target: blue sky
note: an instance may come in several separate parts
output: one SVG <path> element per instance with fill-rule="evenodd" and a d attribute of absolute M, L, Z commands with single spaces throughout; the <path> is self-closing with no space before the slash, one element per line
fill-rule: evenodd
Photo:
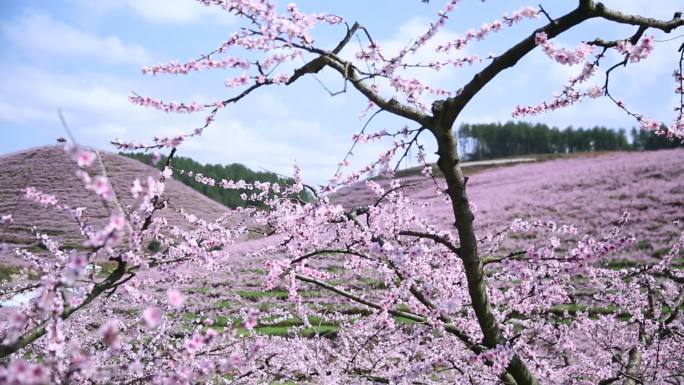
<path fill-rule="evenodd" d="M 60 107 L 79 142 L 112 151 L 109 141 L 114 138 L 147 141 L 153 136 L 187 132 L 204 120 L 204 115 L 167 114 L 131 105 L 126 98 L 133 92 L 162 99 L 184 101 L 226 99 L 237 92 L 222 85 L 226 79 L 237 72 L 217 71 L 180 76 L 142 76 L 140 67 L 173 60 L 185 61 L 213 49 L 241 24 L 221 9 L 205 7 L 191 0 L 2 0 L 0 6 L 0 154 L 55 142 L 56 137 L 65 136 L 56 111 Z M 366 103 L 354 91 L 332 98 L 310 77 L 291 87 L 264 87 L 243 101 L 220 112 L 215 124 L 201 137 L 181 147 L 180 154 L 213 163 L 241 162 L 255 169 L 264 169 L 289 174 L 295 160 L 302 168 L 306 179 L 318 184 L 330 177 L 351 143 L 351 137 L 363 124 L 357 115 Z M 538 49 L 487 86 L 464 111 L 458 122 L 507 121 L 515 104 L 534 104 L 548 98 L 581 69 L 551 63 Z M 298 2 L 301 11 L 334 13 L 366 25 L 381 46 L 398 49 L 424 30 L 445 1 L 432 0 L 428 5 L 416 0 L 308 0 Z M 657 44 L 651 60 L 631 66 L 614 78 L 614 93 L 650 116 L 670 123 L 675 102 L 672 75 L 678 58 L 676 51 L 682 39 Z M 438 41 L 445 41 L 511 11 L 536 2 L 463 0 L 451 17 Z M 635 123 L 604 99 L 531 119 L 556 125 L 630 127 Z M 622 38 L 631 35 L 635 29 L 593 20 L 555 40 L 557 44 L 572 48 L 581 40 Z M 467 49 L 472 54 L 501 53 L 510 45 L 544 23 L 543 19 L 528 21 Z M 656 8 L 653 1 L 613 0 L 604 3 L 628 12 L 669 19 L 677 8 L 684 8 L 680 0 L 659 0 Z M 438 73 L 417 73 L 418 77 L 436 86 L 456 90 L 480 67 L 471 69 L 445 70 Z M 338 28 L 314 29 L 314 37 L 323 47 L 331 47 L 343 31 Z M 382 144 L 363 146 L 356 152 L 353 165 L 363 165 L 381 150 Z M 571 9 L 575 1 L 554 1 L 543 4 L 556 17 Z M 374 121 L 371 130 L 400 128 L 405 123 L 397 119 L 381 118 Z M 322 73 L 319 79 L 332 88 L 341 87 L 341 80 L 331 73 Z M 417 53 L 417 59 L 430 57 L 429 47 Z M 653 31 L 656 40 L 673 37 Z M 423 140 L 431 147 L 428 136 Z"/>

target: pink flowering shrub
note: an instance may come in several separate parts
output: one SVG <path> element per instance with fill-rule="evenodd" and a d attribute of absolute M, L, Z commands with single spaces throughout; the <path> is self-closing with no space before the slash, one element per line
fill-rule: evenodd
<path fill-rule="evenodd" d="M 294 3 L 281 8 L 266 0 L 199 0 L 233 14 L 245 24 L 211 52 L 187 63 L 172 62 L 142 69 L 146 75 L 178 74 L 217 69 L 232 71 L 224 85 L 239 94 L 213 103 L 171 102 L 134 94 L 131 103 L 175 113 L 206 113 L 197 128 L 146 143 L 112 140 L 117 149 L 171 149 L 163 171 L 154 177 L 131 179 L 126 190 L 134 200 L 120 200 L 98 152 L 70 143 L 65 148 L 84 190 L 98 198 L 110 212 L 105 223 L 93 223 L 67 200 L 26 185 L 24 200 L 52 213 L 69 217 L 78 225 L 81 247 L 67 247 L 48 233 L 34 230 L 46 252 L 17 248 L 13 251 L 32 268 L 1 288 L 4 296 L 23 295 L 29 298 L 5 314 L 0 330 L 0 384 L 102 384 L 119 383 L 186 384 L 209 383 L 434 384 L 467 382 L 475 384 L 680 383 L 684 380 L 683 320 L 684 284 L 680 261 L 684 237 L 680 222 L 670 224 L 677 230 L 665 252 L 622 264 L 613 263 L 646 238 L 647 225 L 631 232 L 629 211 L 580 217 L 560 212 L 561 220 L 546 219 L 537 196 L 521 198 L 520 190 L 502 191 L 508 199 L 477 199 L 481 191 L 464 175 L 452 126 L 465 106 L 492 79 L 536 48 L 562 65 L 582 65 L 582 70 L 553 101 L 514 109 L 517 116 L 542 113 L 590 98 L 608 97 L 645 128 L 678 140 L 683 139 L 681 99 L 673 125 L 665 125 L 631 111 L 610 93 L 608 77 L 613 70 L 647 59 L 656 41 L 643 33 L 649 29 L 670 32 L 684 25 L 680 16 L 661 21 L 618 12 L 591 0 L 579 0 L 577 8 L 553 20 L 543 8 L 524 7 L 435 49 L 428 44 L 444 27 L 460 1 L 449 0 L 426 31 L 397 52 L 383 50 L 363 26 L 335 15 L 302 13 Z M 400 129 L 358 133 L 329 183 L 317 190 L 305 184 L 296 166 L 292 184 L 216 180 L 184 171 L 210 188 L 245 190 L 244 197 L 268 208 L 240 208 L 208 221 L 182 209 L 165 197 L 167 184 L 174 174 L 173 156 L 186 140 L 198 139 L 219 112 L 263 87 L 286 86 L 327 67 L 365 98 L 361 116 L 386 112 L 408 121 Z M 552 39 L 591 18 L 633 26 L 636 34 L 620 40 L 582 42 L 573 50 L 562 48 Z M 504 53 L 453 58 L 451 54 L 525 20 L 535 21 L 535 29 Z M 481 72 L 461 87 L 448 89 L 428 84 L 407 74 L 406 69 L 438 70 L 445 65 L 483 65 Z M 412 195 L 394 170 L 414 147 L 433 202 Z M 580 173 L 570 180 L 549 177 L 547 190 L 566 189 L 574 199 L 586 199 L 599 182 Z M 347 171 L 355 145 L 380 140 L 390 143 L 374 161 L 356 171 Z M 350 207 L 335 202 L 333 192 L 358 187 L 360 182 L 370 201 Z M 609 68 L 603 83 L 580 91 L 574 87 L 594 79 L 609 50 L 615 50 L 623 61 Z M 313 28 L 321 24 L 342 30 L 337 46 L 314 46 Z M 428 161 L 422 135 L 433 135 L 438 147 L 437 174 Z M 682 51 L 675 76 L 677 94 L 682 94 Z M 307 203 L 296 198 L 303 189 L 310 189 L 316 200 Z M 431 50 L 435 61 L 419 62 L 416 52 Z M 167 213 L 180 215 L 184 226 L 169 224 Z M 13 213 L 2 213 L 2 227 L 14 221 Z M 225 55 L 250 50 L 249 60 Z M 496 192 L 497 173 L 490 174 L 491 191 Z M 348 44 L 358 37 L 362 43 L 358 52 Z M 681 174 L 681 161 L 666 170 Z M 668 197 L 682 193 L 668 184 Z M 587 203 L 576 210 L 601 210 Z M 599 229 L 588 234 L 583 228 L 587 223 Z M 662 176 L 669 184 L 682 178 Z M 547 177 L 542 164 L 538 181 Z M 266 332 L 285 327 L 283 334 Z M 529 195 L 545 188 L 526 189 Z M 367 179 L 377 172 L 381 180 Z M 262 238 L 244 241 L 256 233 Z M 609 181 L 611 174 L 596 174 Z"/>

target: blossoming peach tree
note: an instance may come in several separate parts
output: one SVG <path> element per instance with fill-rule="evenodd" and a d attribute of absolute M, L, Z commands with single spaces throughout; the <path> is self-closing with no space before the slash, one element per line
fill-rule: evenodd
<path fill-rule="evenodd" d="M 561 65 L 581 65 L 581 69 L 552 100 L 513 109 L 514 117 L 539 114 L 594 98 L 607 97 L 639 123 L 641 127 L 676 140 L 684 139 L 682 49 L 673 53 L 674 83 L 679 102 L 672 124 L 662 123 L 639 113 L 611 94 L 609 75 L 648 58 L 656 43 L 648 31 L 671 32 L 684 26 L 680 13 L 665 21 L 620 12 L 592 0 L 578 0 L 576 8 L 556 19 L 540 6 L 518 9 L 434 49 L 432 62 L 413 62 L 415 51 L 424 50 L 458 9 L 459 0 L 449 0 L 426 31 L 397 53 L 382 49 L 363 25 L 336 15 L 303 13 L 292 3 L 281 9 L 269 0 L 199 0 L 203 5 L 221 8 L 243 22 L 243 26 L 213 51 L 187 63 L 171 63 L 144 68 L 143 74 L 162 75 L 221 69 L 243 74 L 228 78 L 225 86 L 239 91 L 232 97 L 209 104 L 166 102 L 135 94 L 130 99 L 134 104 L 171 112 L 207 114 L 199 129 L 145 143 L 112 141 L 120 150 L 170 150 L 163 172 L 158 177 L 131 181 L 132 204 L 124 203 L 111 185 L 95 151 L 71 142 L 65 145 L 84 187 L 103 200 L 112 212 L 107 224 L 90 223 L 82 209 L 28 185 L 24 196 L 30 203 L 72 218 L 80 227 L 84 248 L 70 250 L 45 234 L 38 234 L 50 257 L 17 248 L 14 252 L 40 273 L 37 281 L 16 280 L 2 288 L 4 296 L 32 290 L 34 299 L 7 314 L 0 330 L 0 382 L 6 384 L 138 384 L 263 383 L 388 384 L 494 383 L 517 384 L 676 384 L 684 382 L 684 274 L 671 265 L 684 243 L 683 235 L 657 263 L 612 269 L 598 263 L 635 240 L 618 225 L 603 235 L 579 236 L 577 227 L 549 222 L 517 220 L 498 233 L 477 235 L 453 127 L 462 110 L 484 86 L 536 48 Z M 355 144 L 390 138 L 393 144 L 366 168 L 348 173 L 350 150 L 331 181 L 317 190 L 304 185 L 297 168 L 291 184 L 216 180 L 173 168 L 173 156 L 184 141 L 200 136 L 220 111 L 248 101 L 250 95 L 266 87 L 285 87 L 325 69 L 340 75 L 347 87 L 366 98 L 362 115 L 391 114 L 406 120 L 406 126 L 395 131 L 361 132 L 352 138 Z M 268 209 L 235 209 L 211 222 L 181 211 L 188 225 L 182 228 L 168 225 L 163 213 L 177 209 L 164 197 L 165 181 L 175 173 L 187 173 L 212 188 L 245 190 L 245 199 L 262 202 Z M 276 306 L 260 307 L 243 298 L 230 296 L 227 320 L 200 306 L 191 287 L 198 285 L 196 271 L 232 274 L 222 287 L 247 283 L 255 277 L 237 269 L 240 262 L 263 266 L 261 289 L 283 288 L 286 293 Z M 415 214 L 420 203 L 407 198 L 392 174 L 393 165 L 414 147 L 426 177 L 435 178 L 435 194 L 443 195 L 453 212 L 454 228 L 442 228 Z M 613 41 L 598 37 L 571 49 L 561 48 L 553 38 L 592 19 L 633 26 L 633 34 Z M 378 170 L 388 183 L 365 182 L 378 197 L 371 205 L 347 209 L 329 202 L 329 192 L 363 179 Z M 474 78 L 459 87 L 440 88 L 406 76 L 406 70 L 436 71 L 446 66 L 481 66 Z M 531 24 L 528 35 L 503 52 L 484 57 L 463 55 L 465 47 L 523 23 Z M 297 325 L 284 335 L 267 335 L 257 328 L 294 317 L 315 332 L 325 318 L 335 320 L 335 338 L 318 333 L 297 333 Z M 273 240 L 239 260 L 230 252 L 236 241 L 258 230 Z M 544 236 L 524 250 L 509 252 L 502 245 L 508 234 L 531 231 Z M 322 24 L 340 32 L 339 43 L 329 47 L 316 45 L 311 29 Z M 421 140 L 426 134 L 435 137 L 441 180 L 432 175 Z M 349 286 L 343 276 L 379 280 L 379 291 Z M 306 294 L 313 289 L 325 294 L 326 302 L 312 303 Z M 307 203 L 296 198 L 302 190 L 310 188 L 316 199 Z M 109 270 L 95 271 L 97 261 L 109 261 Z M 162 245 L 155 252 L 145 246 L 153 239 Z M 593 78 L 601 78 L 597 86 L 581 87 Z M 14 217 L 4 212 L 2 224 L 8 226 Z M 341 272 L 325 267 L 333 262 L 343 267 Z M 611 63 L 610 50 L 622 59 Z"/>

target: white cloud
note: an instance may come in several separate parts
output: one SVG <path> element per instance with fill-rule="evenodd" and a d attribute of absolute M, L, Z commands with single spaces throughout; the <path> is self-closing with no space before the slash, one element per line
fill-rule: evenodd
<path fill-rule="evenodd" d="M 127 102 L 127 94 L 120 88 L 116 88 L 115 83 L 122 84 L 121 79 L 110 78 L 103 76 L 84 74 L 77 76 L 68 75 L 47 71 L 33 67 L 6 67 L 1 70 L 0 79 L 3 85 L 4 91 L 0 98 L 0 103 L 15 106 L 15 111 L 19 113 L 24 112 L 28 116 L 16 115 L 15 119 L 54 119 L 57 108 L 62 108 L 66 110 L 83 111 L 97 116 L 104 120 L 108 118 L 130 116 L 135 108 Z M 21 109 L 17 108 L 27 103 L 31 105 L 30 109 Z M 35 109 L 42 112 L 38 114 L 34 114 Z"/>
<path fill-rule="evenodd" d="M 206 130 L 202 137 L 186 142 L 181 149 L 182 153 L 204 162 L 242 163 L 256 170 L 263 169 L 291 176 L 293 166 L 296 162 L 306 173 L 307 179 L 316 183 L 322 182 L 331 177 L 334 170 L 330 169 L 341 159 L 343 152 L 339 142 L 334 142 L 329 137 L 326 141 L 322 135 L 321 140 L 313 145 L 294 140 L 284 135 L 277 136 L 273 135 L 274 131 L 289 130 L 293 125 L 264 127 L 248 126 L 241 122 L 221 115 L 215 123 Z M 306 131 L 316 136 L 321 128 L 314 122 L 305 122 L 301 121 L 297 124 L 302 132 Z"/>
<path fill-rule="evenodd" d="M 267 91 L 258 92 L 251 96 L 250 103 L 257 104 L 258 108 L 261 112 L 260 117 L 266 116 L 269 117 L 285 117 L 288 113 L 288 106 L 279 98 L 271 92 Z"/>
<path fill-rule="evenodd" d="M 56 118 L 54 114 L 50 115 L 39 109 L 32 107 L 21 105 L 7 101 L 0 100 L 0 122 L 5 123 L 26 124 L 43 121 L 50 118 Z"/>
<path fill-rule="evenodd" d="M 115 138 L 149 143 L 154 136 L 169 136 L 189 132 L 205 119 L 203 114 L 169 114 L 133 105 L 128 102 L 129 89 L 135 81 L 103 74 L 91 73 L 76 76 L 52 72 L 37 68 L 0 67 L 0 82 L 3 86 L 3 92 L 0 96 L 0 123 L 15 124 L 25 127 L 22 136 L 44 133 L 43 137 L 51 139 L 65 134 L 58 121 L 57 109 L 61 108 L 72 131 L 79 142 L 111 150 L 110 141 Z M 294 118 L 283 102 L 272 93 L 254 94 L 253 99 L 238 110 L 232 108 L 220 113 L 215 123 L 210 126 L 201 137 L 190 140 L 180 148 L 182 154 L 203 162 L 242 163 L 256 169 L 262 168 L 289 175 L 295 161 L 305 170 L 308 180 L 314 183 L 322 182 L 331 176 L 335 165 L 345 153 L 348 142 L 341 143 L 333 133 L 327 132 L 316 121 Z M 210 98 L 197 94 L 194 99 L 199 100 Z M 30 79 L 29 87 L 22 79 Z"/>
<path fill-rule="evenodd" d="M 137 44 L 126 44 L 115 36 L 100 37 L 75 28 L 44 13 L 35 13 L 31 14 L 25 14 L 1 26 L 0 29 L 12 44 L 29 53 L 34 53 L 38 55 L 50 55 L 72 57 L 78 56 L 85 57 L 93 57 L 114 62 L 140 64 L 150 62 L 150 56 L 144 48 Z"/>
<path fill-rule="evenodd" d="M 151 22 L 173 24 L 212 23 L 222 25 L 232 25 L 236 18 L 221 8 L 214 6 L 205 6 L 194 0 L 100 0 L 96 1 L 88 0 L 72 0 L 79 7 L 87 7 L 91 10 L 102 12 L 107 12 L 122 8 L 132 10 L 139 16 Z"/>
<path fill-rule="evenodd" d="M 133 105 L 127 100 L 133 80 L 101 74 L 83 73 L 76 76 L 53 72 L 33 67 L 1 67 L 0 72 L 0 84 L 3 84 L 3 92 L 0 96 L 0 122 L 25 126 L 27 132 L 47 128 L 56 136 L 64 134 L 58 120 L 57 109 L 62 110 L 72 130 L 79 140 L 95 146 L 106 146 L 109 141 L 117 137 L 124 139 L 149 141 L 155 135 L 172 135 L 188 131 L 202 120 L 202 116 L 169 114 Z"/>
<path fill-rule="evenodd" d="M 223 10 L 217 7 L 210 7 L 204 6 L 195 1 L 179 0 L 148 0 L 144 1 L 136 0 L 128 0 L 126 4 L 142 16 L 151 21 L 174 23 L 190 23 L 208 21 L 217 22 L 221 24 L 231 24 L 233 21 L 233 17 Z"/>

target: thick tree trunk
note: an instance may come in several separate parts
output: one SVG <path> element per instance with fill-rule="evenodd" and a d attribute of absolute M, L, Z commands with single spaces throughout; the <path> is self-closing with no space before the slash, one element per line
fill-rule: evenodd
<path fill-rule="evenodd" d="M 478 322 L 483 335 L 483 344 L 490 348 L 494 347 L 505 342 L 498 322 L 492 311 L 487 292 L 485 274 L 482 261 L 479 255 L 477 241 L 474 228 L 474 216 L 471 210 L 466 190 L 467 179 L 463 174 L 457 149 L 457 142 L 452 130 L 453 116 L 449 116 L 442 103 L 437 103 L 433 106 L 434 120 L 431 130 L 437 141 L 439 158 L 437 165 L 445 177 L 455 219 L 455 224 L 459 238 L 459 255 L 463 263 L 468 285 L 469 293 Z M 507 370 L 518 385 L 535 385 L 540 383 L 517 355 L 511 361 Z"/>
<path fill-rule="evenodd" d="M 643 382 L 640 380 L 640 372 L 641 356 L 636 345 L 629 350 L 627 367 L 626 368 L 626 378 L 623 384 L 626 385 L 635 385 Z"/>

